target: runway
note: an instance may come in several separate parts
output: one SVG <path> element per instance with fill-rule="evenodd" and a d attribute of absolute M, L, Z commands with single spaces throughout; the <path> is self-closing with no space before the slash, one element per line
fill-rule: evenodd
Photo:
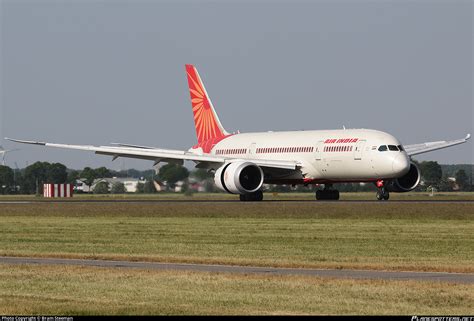
<path fill-rule="evenodd" d="M 172 263 L 140 262 L 102 260 L 72 259 L 46 258 L 3 257 L 2 257 L 0 257 L 0 264 L 27 264 L 50 265 L 62 265 L 85 266 L 115 268 L 132 268 L 154 270 L 169 270 L 199 272 L 228 273 L 250 274 L 273 275 L 291 275 L 332 278 L 357 279 L 396 280 L 431 281 L 446 282 L 468 284 L 474 284 L 474 274 L 460 273 L 434 272 L 409 272 L 365 270 L 329 269 L 278 268 L 270 267 L 237 266 L 223 265 L 193 264 Z"/>
<path fill-rule="evenodd" d="M 408 204 L 474 204 L 474 200 L 391 200 L 387 201 L 369 200 L 341 200 L 335 201 L 327 200 L 297 200 L 293 199 L 289 200 L 264 200 L 260 202 L 242 202 L 238 199 L 234 200 L 225 200 L 219 199 L 215 200 L 181 199 L 178 200 L 174 199 L 169 200 L 161 199 L 157 200 L 139 199 L 135 200 L 131 199 L 95 200 L 91 199 L 71 199 L 67 200 L 61 199 L 53 199 L 51 200 L 13 201 L 6 200 L 4 201 L 0 201 L 0 204 L 32 204 L 69 203 L 73 204 L 78 203 L 132 203 L 140 204 L 167 203 L 196 203 L 194 204 L 202 203 L 206 204 L 211 203 L 241 203 L 246 204 L 269 203 L 310 203 L 319 204 L 323 203 L 338 204 L 356 203 L 379 204 L 400 204 L 398 203 Z"/>

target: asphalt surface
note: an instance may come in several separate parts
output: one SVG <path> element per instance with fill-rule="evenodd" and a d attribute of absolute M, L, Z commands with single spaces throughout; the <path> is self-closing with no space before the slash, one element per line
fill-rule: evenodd
<path fill-rule="evenodd" d="M 169 200 L 163 199 L 158 200 L 154 199 L 149 200 L 145 199 L 112 199 L 114 200 L 70 199 L 66 200 L 62 199 L 53 199 L 49 200 L 18 201 L 8 201 L 10 200 L 0 201 L 0 204 L 19 204 L 64 203 L 143 203 L 240 203 L 241 201 L 237 199 L 235 200 L 216 200 L 178 199 L 180 200 L 173 199 Z M 427 203 L 431 204 L 435 203 L 439 204 L 443 203 L 448 204 L 453 203 L 463 203 L 474 204 L 474 200 L 391 200 L 387 201 L 369 200 L 340 200 L 336 201 L 308 200 L 298 200 L 292 199 L 290 200 L 263 200 L 262 203 L 273 203 L 277 202 L 288 203 L 332 203 L 336 204 L 341 203 L 378 203 L 382 204 L 399 203 Z M 252 202 L 244 202 L 247 203 L 254 203 Z"/>
<path fill-rule="evenodd" d="M 460 273 L 432 272 L 407 272 L 364 270 L 326 269 L 279 268 L 267 267 L 236 266 L 224 265 L 190 264 L 147 262 L 114 261 L 108 260 L 63 259 L 53 258 L 34 258 L 12 257 L 0 257 L 0 264 L 26 264 L 49 265 L 62 265 L 85 266 L 115 268 L 132 268 L 152 270 L 170 270 L 200 272 L 229 273 L 273 275 L 292 275 L 333 278 L 356 279 L 400 280 L 430 281 L 449 282 L 453 283 L 474 284 L 474 274 Z"/>

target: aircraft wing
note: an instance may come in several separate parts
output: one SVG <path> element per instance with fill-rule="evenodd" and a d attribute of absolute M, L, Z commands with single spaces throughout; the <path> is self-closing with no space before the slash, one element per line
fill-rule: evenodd
<path fill-rule="evenodd" d="M 432 151 L 464 143 L 468 141 L 470 139 L 471 135 L 469 133 L 466 137 L 461 139 L 449 141 L 441 141 L 422 143 L 421 144 L 405 145 L 403 146 L 408 155 L 411 156 Z"/>
<path fill-rule="evenodd" d="M 1 149 L 1 145 L 0 147 L 0 154 L 5 154 L 11 152 L 17 151 L 20 149 L 13 149 L 7 150 Z"/>
<path fill-rule="evenodd" d="M 186 151 L 163 149 L 135 145 L 121 144 L 117 146 L 70 145 L 66 144 L 60 144 L 4 138 L 17 143 L 29 144 L 67 149 L 81 150 L 95 152 L 96 154 L 112 156 L 114 160 L 119 157 L 123 157 L 148 160 L 152 160 L 156 164 L 160 162 L 174 162 L 183 163 L 184 160 L 193 161 L 199 164 L 205 163 L 213 168 L 219 167 L 223 164 L 238 160 L 238 158 L 210 155 L 212 154 L 200 154 Z M 272 160 L 250 159 L 243 159 L 241 160 L 249 161 L 261 167 L 276 168 L 294 170 L 300 165 L 296 162 L 290 161 Z"/>

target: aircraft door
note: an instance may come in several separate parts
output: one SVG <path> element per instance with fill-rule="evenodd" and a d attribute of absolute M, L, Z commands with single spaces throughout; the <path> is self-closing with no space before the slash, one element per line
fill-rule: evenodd
<path fill-rule="evenodd" d="M 323 145 L 323 141 L 321 141 L 317 143 L 314 148 L 315 148 L 315 158 L 317 161 L 321 161 L 322 159 L 322 154 L 324 146 Z"/>
<path fill-rule="evenodd" d="M 361 160 L 362 158 L 363 150 L 365 146 L 366 142 L 365 140 L 359 140 L 356 145 L 354 151 L 354 160 Z"/>
<path fill-rule="evenodd" d="M 255 155 L 256 153 L 256 143 L 252 143 L 249 147 L 249 154 L 251 155 Z"/>

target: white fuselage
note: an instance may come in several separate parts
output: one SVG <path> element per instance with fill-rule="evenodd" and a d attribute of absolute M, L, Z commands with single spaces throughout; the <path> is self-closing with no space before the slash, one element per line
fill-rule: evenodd
<path fill-rule="evenodd" d="M 363 129 L 345 129 L 338 130 L 297 131 L 279 132 L 243 133 L 229 136 L 217 143 L 211 150 L 210 154 L 235 159 L 260 159 L 297 161 L 300 165 L 301 170 L 291 173 L 275 170 L 266 178 L 266 182 L 301 182 L 306 183 L 331 182 L 372 181 L 397 178 L 406 174 L 410 167 L 410 161 L 405 151 L 398 150 L 402 144 L 392 135 L 380 131 Z"/>

